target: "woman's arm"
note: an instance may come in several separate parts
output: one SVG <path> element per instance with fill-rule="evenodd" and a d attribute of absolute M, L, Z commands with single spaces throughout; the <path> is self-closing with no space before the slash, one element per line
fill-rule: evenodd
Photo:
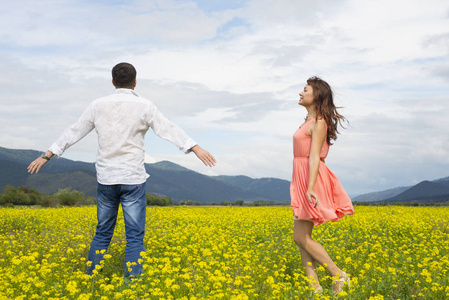
<path fill-rule="evenodd" d="M 313 128 L 311 136 L 312 138 L 311 147 L 309 157 L 309 176 L 308 189 L 306 195 L 309 201 L 313 204 L 312 197 L 315 201 L 314 207 L 318 206 L 319 200 L 315 192 L 315 186 L 318 174 L 319 167 L 320 161 L 320 153 L 327 134 L 326 124 L 324 119 L 317 118 Z"/>

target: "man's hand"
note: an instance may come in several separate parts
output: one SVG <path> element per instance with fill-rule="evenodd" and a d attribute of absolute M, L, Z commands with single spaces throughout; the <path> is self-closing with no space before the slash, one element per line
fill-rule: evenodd
<path fill-rule="evenodd" d="M 196 154 L 196 155 L 205 165 L 210 167 L 215 166 L 216 160 L 209 152 L 203 149 L 198 145 L 196 145 L 190 149 Z"/>
<path fill-rule="evenodd" d="M 46 159 L 42 157 L 39 157 L 32 162 L 30 164 L 27 168 L 27 169 L 30 174 L 37 173 L 43 165 L 45 165 L 49 160 Z M 44 154 L 49 158 L 53 156 L 53 153 L 49 151 L 46 152 L 48 153 Z"/>

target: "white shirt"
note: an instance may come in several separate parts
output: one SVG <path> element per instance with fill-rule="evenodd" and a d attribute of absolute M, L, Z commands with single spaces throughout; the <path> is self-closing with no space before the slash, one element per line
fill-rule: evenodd
<path fill-rule="evenodd" d="M 51 146 L 49 150 L 58 157 L 62 155 L 65 150 L 80 140 L 95 128 L 98 135 L 98 148 L 96 164 L 97 179 L 99 183 L 107 185 L 120 184 L 143 184 L 149 176 L 145 171 L 144 162 L 145 153 L 144 144 L 144 137 L 150 126 L 158 136 L 169 141 L 185 153 L 197 144 L 185 132 L 162 115 L 151 101 L 141 97 L 131 89 L 116 89 L 115 94 L 93 101 L 75 123 L 65 130 L 62 134 Z"/>

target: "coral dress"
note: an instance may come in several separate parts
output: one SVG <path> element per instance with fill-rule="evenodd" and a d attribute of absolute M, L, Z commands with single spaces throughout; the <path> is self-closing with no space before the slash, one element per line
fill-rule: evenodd
<path fill-rule="evenodd" d="M 311 136 L 307 136 L 307 130 L 314 118 L 298 128 L 293 137 L 293 150 L 294 154 L 292 179 L 290 187 L 291 203 L 295 219 L 302 220 L 309 220 L 313 222 L 315 226 L 319 225 L 331 220 L 335 222 L 347 215 L 353 214 L 354 210 L 352 205 L 351 200 L 341 185 L 338 179 L 328 168 L 323 161 L 320 161 L 319 170 L 315 186 L 315 190 L 319 200 L 317 207 L 313 207 L 315 202 L 311 203 L 307 198 L 306 194 L 308 186 L 309 175 L 309 157 L 312 139 Z M 320 158 L 325 159 L 329 150 L 329 144 L 325 140 L 320 153 Z"/>

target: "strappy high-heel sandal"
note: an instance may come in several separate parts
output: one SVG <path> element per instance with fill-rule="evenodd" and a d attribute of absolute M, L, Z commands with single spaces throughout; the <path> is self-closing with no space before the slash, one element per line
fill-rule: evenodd
<path fill-rule="evenodd" d="M 322 296 L 323 294 L 323 289 L 321 285 L 318 286 L 318 287 L 314 289 L 313 294 L 316 295 Z"/>
<path fill-rule="evenodd" d="M 334 280 L 334 287 L 336 284 L 340 284 L 339 285 L 337 290 L 334 289 L 334 294 L 337 295 L 343 291 L 343 287 L 346 285 L 347 285 L 349 289 L 350 285 L 350 277 L 344 272 L 342 272 L 342 273 L 338 279 Z"/>

